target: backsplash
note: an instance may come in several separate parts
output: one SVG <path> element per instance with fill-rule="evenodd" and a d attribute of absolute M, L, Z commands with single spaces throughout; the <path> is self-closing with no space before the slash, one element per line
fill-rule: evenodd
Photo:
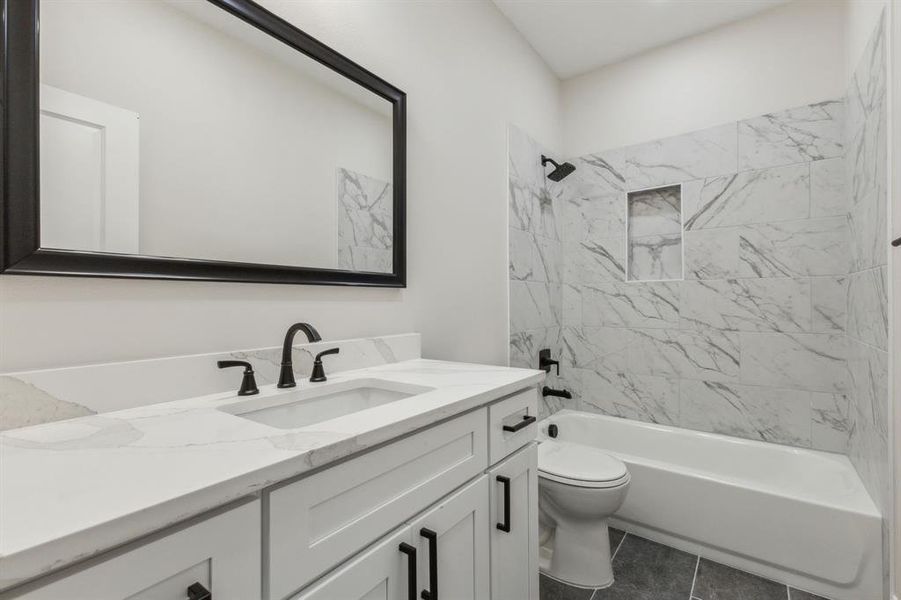
<path fill-rule="evenodd" d="M 829 100 L 669 138 L 570 159 L 578 170 L 560 184 L 554 201 L 542 212 L 542 229 L 523 227 L 521 200 L 511 176 L 511 366 L 534 366 L 538 339 L 562 356 L 564 385 L 574 392 L 573 407 L 617 416 L 797 446 L 847 453 L 850 435 L 847 325 L 852 246 L 844 172 L 844 100 Z M 673 281 L 627 281 L 627 193 L 651 188 L 680 189 L 683 256 L 671 253 L 663 269 L 662 248 L 645 251 L 647 278 Z M 530 279 L 521 265 L 531 265 L 522 237 L 535 239 L 531 252 L 543 239 L 542 232 L 553 232 L 561 242 L 557 265 L 544 271 L 562 273 L 559 297 L 553 284 Z M 511 161 L 534 155 L 537 144 L 522 133 L 511 134 Z"/>
<path fill-rule="evenodd" d="M 277 383 L 281 357 L 281 346 L 258 349 L 164 358 L 5 374 L 0 375 L 0 431 L 9 429 L 209 394 L 237 390 L 241 380 L 241 370 L 217 368 L 216 361 L 226 359 L 249 360 L 253 365 L 259 386 Z M 326 359 L 328 372 L 337 372 L 420 358 L 421 342 L 419 334 L 403 334 L 380 337 L 331 341 L 295 345 L 291 355 L 298 380 L 309 376 L 315 353 L 338 346 L 341 352 Z"/>

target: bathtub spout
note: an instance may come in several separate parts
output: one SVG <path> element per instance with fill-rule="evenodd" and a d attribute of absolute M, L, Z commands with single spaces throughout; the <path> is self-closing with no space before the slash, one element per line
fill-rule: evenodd
<path fill-rule="evenodd" d="M 571 393 L 567 390 L 561 390 L 553 389 L 545 385 L 542 390 L 542 396 L 545 397 L 550 396 L 561 397 L 567 399 L 571 399 L 572 397 Z"/>

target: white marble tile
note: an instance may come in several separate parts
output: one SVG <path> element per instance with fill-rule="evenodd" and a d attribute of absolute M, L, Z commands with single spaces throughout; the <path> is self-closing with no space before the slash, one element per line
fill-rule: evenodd
<path fill-rule="evenodd" d="M 670 328 L 677 327 L 679 322 L 679 282 L 606 282 L 586 285 L 582 287 L 582 320 L 585 327 L 594 326 L 634 327 L 647 328 Z"/>
<path fill-rule="evenodd" d="M 510 228 L 509 233 L 509 275 L 511 280 L 532 281 L 540 280 L 536 267 L 535 256 L 538 252 L 534 235 L 525 231 Z"/>
<path fill-rule="evenodd" d="M 521 129 L 511 124 L 508 128 L 507 150 L 508 154 L 508 177 L 517 179 L 525 185 L 533 187 L 541 187 L 544 182 L 544 169 L 541 164 L 541 156 L 544 152 L 540 144 Z"/>
<path fill-rule="evenodd" d="M 582 294 L 580 285 L 567 283 L 562 286 L 561 322 L 563 326 L 572 327 L 582 327 Z"/>
<path fill-rule="evenodd" d="M 559 326 L 559 307 L 561 291 L 559 284 L 551 284 L 539 282 L 510 281 L 510 319 L 511 333 Z"/>
<path fill-rule="evenodd" d="M 888 318 L 887 271 L 886 267 L 879 267 L 874 269 L 853 273 L 849 277 L 847 301 L 848 305 L 847 332 L 849 337 L 884 350 L 888 350 Z"/>
<path fill-rule="evenodd" d="M 671 234 L 679 234 L 682 230 L 681 213 L 682 215 L 680 186 L 670 186 L 628 193 L 628 231 L 630 238 L 638 238 L 652 235 Z"/>
<path fill-rule="evenodd" d="M 811 396 L 812 422 L 811 427 L 811 447 L 815 449 L 846 454 L 848 450 L 850 438 L 849 407 L 849 397 L 845 394 L 837 394 L 814 392 Z"/>
<path fill-rule="evenodd" d="M 381 272 L 391 272 L 393 259 L 391 250 L 393 246 L 393 186 L 388 182 L 339 167 L 336 178 L 337 224 L 336 251 L 338 268 L 358 271 Z"/>
<path fill-rule="evenodd" d="M 624 194 L 592 195 L 588 193 L 583 194 L 576 191 L 571 191 L 562 201 L 558 214 L 561 224 L 562 240 L 573 243 L 601 239 L 623 237 L 625 230 L 625 214 L 626 200 Z"/>
<path fill-rule="evenodd" d="M 537 281 L 545 281 L 553 283 L 560 283 L 562 280 L 563 256 L 562 246 L 560 241 L 536 236 L 535 240 L 533 260 L 535 265 L 536 277 Z"/>
<path fill-rule="evenodd" d="M 685 229 L 694 230 L 713 227 L 720 227 L 808 218 L 810 210 L 810 174 L 808 165 L 802 164 L 768 169 L 747 171 L 706 179 L 698 193 L 697 200 L 690 200 L 685 207 Z"/>
<path fill-rule="evenodd" d="M 279 375 L 281 346 L 267 348 L 92 365 L 5 374 L 0 375 L 0 431 L 76 417 L 144 406 L 237 389 L 241 374 L 231 369 L 219 370 L 216 361 L 228 359 L 248 360 L 253 364 L 258 385 L 275 383 Z M 331 340 L 310 344 L 295 344 L 292 355 L 296 377 L 300 379 L 309 376 L 315 352 L 338 346 L 342 352 L 329 358 L 328 372 L 338 372 L 412 359 L 420 357 L 420 336 L 416 334 L 397 335 L 349 340 Z"/>
<path fill-rule="evenodd" d="M 835 334 L 787 333 L 756 333 L 742 332 L 740 337 L 741 349 L 741 382 L 747 384 L 838 393 L 847 391 L 848 383 L 847 348 L 844 336 Z"/>
<path fill-rule="evenodd" d="M 582 283 L 591 283 L 607 281 L 623 281 L 625 277 L 624 248 L 624 238 L 596 239 L 574 243 L 564 243 L 563 248 L 563 278 L 565 282 L 573 284 Z"/>
<path fill-rule="evenodd" d="M 562 212 L 562 207 L 566 194 L 565 188 L 560 184 L 556 184 L 548 181 L 545 186 L 538 190 L 537 197 L 536 219 L 533 223 L 532 230 L 536 235 L 546 238 L 557 240 L 561 239 L 562 221 L 557 218 L 558 211 Z"/>
<path fill-rule="evenodd" d="M 595 370 L 582 369 L 580 373 L 582 389 L 581 405 L 584 410 L 648 422 L 677 426 L 679 418 L 679 384 L 676 379 L 639 375 L 608 370 Z"/>
<path fill-rule="evenodd" d="M 628 280 L 636 281 L 682 280 L 682 237 L 680 233 L 673 234 L 651 235 L 629 239 L 629 265 Z"/>
<path fill-rule="evenodd" d="M 508 196 L 509 224 L 510 228 L 534 233 L 540 220 L 539 211 L 539 187 L 527 183 L 512 176 L 508 181 Z"/>
<path fill-rule="evenodd" d="M 514 333 L 510 334 L 510 344 L 509 367 L 538 369 L 538 352 L 544 348 L 551 349 L 556 345 L 560 330 L 556 328 L 545 328 Z"/>
<path fill-rule="evenodd" d="M 616 150 L 586 155 L 569 160 L 576 168 L 574 175 L 577 182 L 588 185 L 595 193 L 606 194 L 621 192 L 627 188 L 624 172 L 625 166 L 625 154 L 623 149 Z"/>
<path fill-rule="evenodd" d="M 686 281 L 682 284 L 680 302 L 680 321 L 682 329 L 701 328 L 710 328 L 722 330 L 804 332 L 811 329 L 811 309 L 810 286 L 806 279 L 753 279 Z"/>
<path fill-rule="evenodd" d="M 742 121 L 738 123 L 739 170 L 757 169 L 838 157 L 843 151 L 842 132 L 843 103 L 838 101 L 828 101 L 781 111 Z"/>
<path fill-rule="evenodd" d="M 821 333 L 844 332 L 847 324 L 847 299 L 849 278 L 845 276 L 838 276 L 834 277 L 816 277 L 811 279 L 812 332 Z"/>
<path fill-rule="evenodd" d="M 630 347 L 636 343 L 638 332 L 626 328 L 592 327 L 577 328 L 566 327 L 562 329 L 562 347 L 561 356 L 568 367 L 624 372 L 629 370 L 629 355 Z"/>
<path fill-rule="evenodd" d="M 633 373 L 687 379 L 696 379 L 712 381 L 737 381 L 740 374 L 740 356 L 739 337 L 736 332 L 724 332 L 708 329 L 696 331 L 686 331 L 666 329 L 634 330 L 635 341 L 629 345 L 629 371 Z"/>
<path fill-rule="evenodd" d="M 850 240 L 848 220 L 844 217 L 829 217 L 825 218 L 743 226 L 740 230 L 739 248 L 740 262 L 739 276 L 750 277 L 787 277 L 847 274 L 850 264 Z"/>
<path fill-rule="evenodd" d="M 810 170 L 810 184 L 811 218 L 834 216 L 842 216 L 848 213 L 849 201 L 845 175 L 844 157 L 839 157 L 811 162 L 809 166 Z"/>
<path fill-rule="evenodd" d="M 809 393 L 805 391 L 779 389 L 706 381 L 683 381 L 681 385 L 681 427 L 769 442 L 808 447 L 811 443 L 811 410 Z"/>
<path fill-rule="evenodd" d="M 684 255 L 684 279 L 722 279 L 738 277 L 743 271 L 739 250 L 740 242 L 740 228 L 714 228 L 685 231 L 683 235 Z"/>
<path fill-rule="evenodd" d="M 628 147 L 624 149 L 625 163 L 623 171 L 628 189 L 634 190 L 726 174 L 737 170 L 737 126 L 733 123 Z"/>

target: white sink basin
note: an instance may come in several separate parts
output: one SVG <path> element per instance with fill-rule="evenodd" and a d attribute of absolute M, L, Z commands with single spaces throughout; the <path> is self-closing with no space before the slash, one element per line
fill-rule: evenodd
<path fill-rule="evenodd" d="M 219 410 L 250 420 L 277 428 L 292 429 L 303 427 L 361 411 L 430 391 L 434 388 L 376 379 L 362 379 L 348 382 L 312 384 L 306 382 L 298 383 L 299 387 L 265 396 L 252 398 L 224 406 Z"/>

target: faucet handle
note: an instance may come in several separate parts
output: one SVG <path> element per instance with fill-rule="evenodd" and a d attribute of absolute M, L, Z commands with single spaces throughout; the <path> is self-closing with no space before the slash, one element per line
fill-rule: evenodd
<path fill-rule="evenodd" d="M 238 396 L 245 396 L 258 394 L 259 390 L 255 381 L 254 372 L 250 362 L 238 360 L 221 360 L 216 362 L 219 369 L 235 367 L 244 367 L 244 372 L 242 382 L 238 392 Z"/>
<path fill-rule="evenodd" d="M 341 351 L 337 347 L 323 351 L 315 355 L 312 374 L 311 373 L 310 382 L 322 382 L 327 380 L 324 371 L 323 364 L 321 359 L 323 356 L 337 354 Z"/>
<path fill-rule="evenodd" d="M 550 356 L 551 352 L 550 349 L 543 349 L 539 351 L 539 368 L 549 373 L 550 373 L 552 366 L 556 366 L 556 375 L 560 376 L 560 365 L 558 360 L 553 360 Z"/>

